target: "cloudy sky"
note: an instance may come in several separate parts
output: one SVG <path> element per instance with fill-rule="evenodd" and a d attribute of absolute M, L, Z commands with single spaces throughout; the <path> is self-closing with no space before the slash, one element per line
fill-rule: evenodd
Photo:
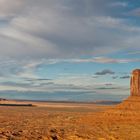
<path fill-rule="evenodd" d="M 12 92 L 23 93 L 30 92 L 31 94 L 37 92 L 55 95 L 54 93 L 59 93 L 58 97 L 53 96 L 53 100 L 62 97 L 61 93 L 66 94 L 70 92 L 73 97 L 71 99 L 80 98 L 79 93 L 85 93 L 85 98 L 88 99 L 88 95 L 102 95 L 102 99 L 113 95 L 115 100 L 117 94 L 121 97 L 129 95 L 129 88 L 130 72 L 134 69 L 140 67 L 140 3 L 136 0 L 67 0 L 0 0 L 0 93 Z M 63 99 L 69 100 L 71 97 Z"/>

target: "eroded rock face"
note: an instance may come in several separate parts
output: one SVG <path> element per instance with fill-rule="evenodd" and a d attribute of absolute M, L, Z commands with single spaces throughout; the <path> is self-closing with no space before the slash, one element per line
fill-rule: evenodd
<path fill-rule="evenodd" d="M 132 72 L 130 87 L 131 93 L 131 96 L 140 96 L 140 69 L 137 69 Z"/>

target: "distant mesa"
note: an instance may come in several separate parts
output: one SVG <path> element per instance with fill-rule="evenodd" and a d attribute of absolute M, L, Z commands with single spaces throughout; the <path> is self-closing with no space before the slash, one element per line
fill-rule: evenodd
<path fill-rule="evenodd" d="M 0 101 L 6 101 L 6 99 L 2 98 L 0 98 Z"/>
<path fill-rule="evenodd" d="M 130 88 L 131 96 L 140 96 L 140 69 L 137 69 L 133 71 L 131 77 Z"/>

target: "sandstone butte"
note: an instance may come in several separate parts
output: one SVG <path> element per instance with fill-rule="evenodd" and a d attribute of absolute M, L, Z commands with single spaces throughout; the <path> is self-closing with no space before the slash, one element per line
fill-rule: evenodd
<path fill-rule="evenodd" d="M 109 116 L 108 115 L 112 117 L 113 114 L 114 117 L 115 114 L 115 117 L 112 118 L 114 119 L 119 119 L 124 117 L 125 121 L 128 118 L 133 120 L 132 118 L 136 118 L 134 120 L 139 119 L 140 120 L 140 92 L 140 69 L 136 69 L 132 72 L 131 76 L 130 85 L 130 96 L 119 104 L 115 106 L 111 109 L 106 111 L 105 114 L 105 115 Z"/>
<path fill-rule="evenodd" d="M 130 107 L 134 108 L 132 107 L 137 108 L 139 108 L 140 110 L 140 69 L 136 69 L 132 71 L 130 83 L 130 95 L 127 99 L 122 102 L 122 106 L 125 106 L 130 109 L 132 108 Z"/>
<path fill-rule="evenodd" d="M 132 72 L 130 86 L 131 96 L 140 96 L 140 69 L 137 69 Z"/>

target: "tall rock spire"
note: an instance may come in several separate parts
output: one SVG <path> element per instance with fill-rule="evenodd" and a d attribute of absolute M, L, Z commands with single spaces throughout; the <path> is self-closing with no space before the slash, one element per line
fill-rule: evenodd
<path fill-rule="evenodd" d="M 140 69 L 137 69 L 132 72 L 130 87 L 131 93 L 131 96 L 140 96 Z"/>

